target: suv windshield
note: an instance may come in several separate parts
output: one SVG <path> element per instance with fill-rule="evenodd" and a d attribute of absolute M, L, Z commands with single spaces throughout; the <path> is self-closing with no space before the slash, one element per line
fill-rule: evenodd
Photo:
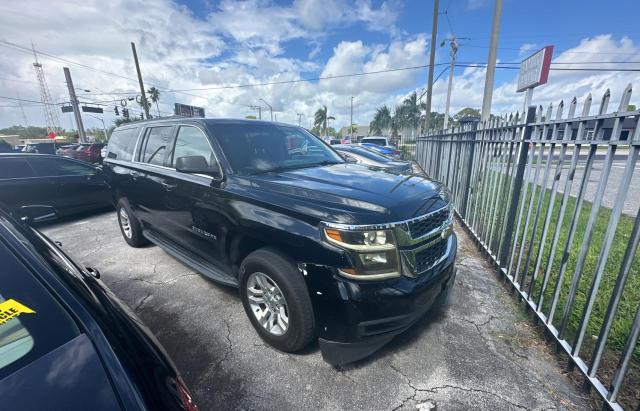
<path fill-rule="evenodd" d="M 236 173 L 243 175 L 255 174 L 274 171 L 340 163 L 344 162 L 341 157 L 320 140 L 301 128 L 292 126 L 236 123 L 238 124 L 213 124 L 209 126 L 214 137 L 219 141 L 225 156 Z"/>

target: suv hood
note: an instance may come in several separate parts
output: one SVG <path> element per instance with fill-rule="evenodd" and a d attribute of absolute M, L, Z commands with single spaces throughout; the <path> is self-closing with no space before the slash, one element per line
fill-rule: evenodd
<path fill-rule="evenodd" d="M 349 224 L 380 224 L 410 219 L 443 207 L 447 201 L 442 198 L 442 185 L 429 179 L 424 176 L 390 171 L 376 167 L 347 163 L 335 165 L 289 170 L 245 177 L 253 188 L 262 192 L 261 198 L 269 202 L 308 214 L 317 215 L 319 219 L 330 222 Z"/>

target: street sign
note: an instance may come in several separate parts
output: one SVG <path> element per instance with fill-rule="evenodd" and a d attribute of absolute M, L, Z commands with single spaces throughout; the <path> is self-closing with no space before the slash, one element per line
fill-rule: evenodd
<path fill-rule="evenodd" d="M 517 92 L 525 91 L 546 83 L 547 82 L 554 46 L 547 46 L 530 56 L 521 62 L 517 86 Z"/>
<path fill-rule="evenodd" d="M 65 113 L 73 112 L 73 107 L 71 106 L 62 106 L 61 109 L 62 112 Z"/>
<path fill-rule="evenodd" d="M 174 114 L 179 116 L 190 117 L 205 117 L 205 112 L 204 108 L 200 107 L 187 105 L 179 103 L 174 103 Z"/>
<path fill-rule="evenodd" d="M 82 107 L 82 112 L 97 113 L 103 113 L 103 108 L 99 107 L 83 106 Z"/>

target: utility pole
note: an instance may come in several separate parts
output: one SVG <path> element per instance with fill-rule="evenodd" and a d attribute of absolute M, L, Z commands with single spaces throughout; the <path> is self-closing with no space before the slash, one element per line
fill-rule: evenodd
<path fill-rule="evenodd" d="M 350 133 L 350 141 L 354 140 L 353 139 L 353 101 L 354 97 L 352 96 L 351 95 L 350 104 L 350 129 L 349 127 Z"/>
<path fill-rule="evenodd" d="M 447 130 L 448 126 L 450 106 L 450 101 L 452 90 L 452 86 L 454 74 L 454 70 L 457 52 L 459 46 L 455 36 L 450 40 L 451 53 L 450 72 L 448 82 L 448 88 L 446 102 L 443 129 Z"/>
<path fill-rule="evenodd" d="M 433 75 L 435 60 L 435 45 L 437 34 L 437 30 L 439 7 L 439 0 L 434 0 L 434 5 L 432 25 L 432 31 L 430 43 L 430 53 L 428 74 L 427 87 L 426 116 L 425 114 L 425 133 L 428 132 L 430 125 L 430 117 L 432 97 Z"/>
<path fill-rule="evenodd" d="M 302 113 L 296 113 L 298 117 L 299 127 L 301 127 L 301 121 L 303 115 L 304 117 L 304 114 Z"/>
<path fill-rule="evenodd" d="M 485 121 L 490 118 L 495 72 L 497 56 L 497 51 L 499 36 L 500 23 L 503 4 L 503 0 L 495 0 L 490 46 L 489 50 L 483 100 L 481 115 L 481 121 Z"/>
<path fill-rule="evenodd" d="M 149 112 L 149 105 L 147 101 L 140 68 L 136 50 L 134 42 L 131 42 L 131 45 L 135 64 L 140 88 L 143 109 L 147 119 L 150 119 Z"/>
<path fill-rule="evenodd" d="M 274 120 L 273 115 L 273 109 L 271 105 L 263 99 L 261 98 L 258 100 L 261 101 L 265 103 L 269 108 L 270 109 L 270 113 L 271 121 L 273 121 Z"/>
<path fill-rule="evenodd" d="M 63 66 L 63 69 L 69 93 L 71 105 L 72 105 L 78 131 L 80 143 L 86 143 L 86 137 L 79 106 L 69 69 L 69 68 Z"/>

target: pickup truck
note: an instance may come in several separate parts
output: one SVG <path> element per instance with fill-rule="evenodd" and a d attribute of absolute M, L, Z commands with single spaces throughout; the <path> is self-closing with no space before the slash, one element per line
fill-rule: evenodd
<path fill-rule="evenodd" d="M 453 232 L 453 210 L 447 188 L 421 174 L 397 172 L 345 162 L 329 145 L 302 128 L 286 124 L 252 120 L 173 118 L 126 124 L 114 130 L 107 148 L 103 168 L 110 180 L 120 228 L 125 241 L 134 248 L 153 242 L 171 255 L 213 281 L 238 289 L 246 314 L 260 337 L 273 347 L 286 352 L 298 352 L 317 338 L 324 360 L 333 365 L 347 364 L 370 355 L 420 319 L 432 306 L 444 304 L 455 279 L 456 236 Z"/>

